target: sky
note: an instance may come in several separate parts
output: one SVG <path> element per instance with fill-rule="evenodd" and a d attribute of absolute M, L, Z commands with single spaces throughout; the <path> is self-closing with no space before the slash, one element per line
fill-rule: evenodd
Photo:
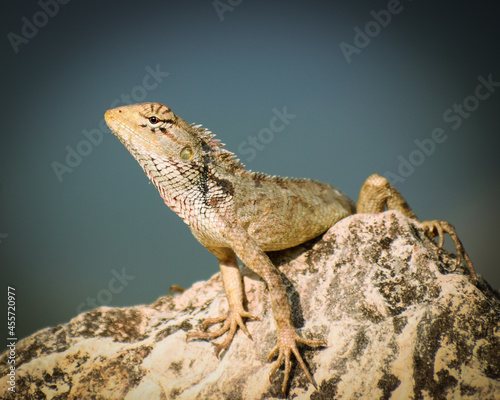
<path fill-rule="evenodd" d="M 211 0 L 207 1 L 40 1 L 7 3 L 2 14 L 2 132 L 0 138 L 0 269 L 3 292 L 14 286 L 16 295 L 16 334 L 21 338 L 43 328 L 66 322 L 79 313 L 101 305 L 124 306 L 152 303 L 174 284 L 187 287 L 218 272 L 217 260 L 193 238 L 186 224 L 166 206 L 133 157 L 105 126 L 103 116 L 107 108 L 146 101 L 162 102 L 187 121 L 201 123 L 215 133 L 250 169 L 275 175 L 311 178 L 331 184 L 355 200 L 363 181 L 375 171 L 391 179 L 421 219 L 442 219 L 453 223 L 477 270 L 495 288 L 500 288 L 500 271 L 495 250 L 498 238 L 500 188 L 499 183 L 500 28 L 494 6 L 461 1 L 443 2 L 400 0 L 360 2 Z M 275 115 L 285 115 L 282 128 L 273 130 L 272 120 Z"/>

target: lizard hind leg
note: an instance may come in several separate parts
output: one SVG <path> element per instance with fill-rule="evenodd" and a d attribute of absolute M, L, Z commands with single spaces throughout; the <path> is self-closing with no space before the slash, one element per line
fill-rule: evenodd
<path fill-rule="evenodd" d="M 389 210 L 396 210 L 401 212 L 407 217 L 411 219 L 418 220 L 415 214 L 406 201 L 393 185 L 388 182 L 387 179 L 377 174 L 373 174 L 365 181 L 361 189 L 357 205 L 357 213 L 369 213 L 371 214 L 383 212 L 386 208 Z"/>
<path fill-rule="evenodd" d="M 213 324 L 222 323 L 222 325 L 218 330 L 211 332 L 191 332 L 186 336 L 186 341 L 197 339 L 213 339 L 221 336 L 227 332 L 227 336 L 222 343 L 216 345 L 215 352 L 218 358 L 220 353 L 228 347 L 232 341 L 234 337 L 238 327 L 252 340 L 252 337 L 244 323 L 243 318 L 259 320 L 258 317 L 246 311 L 243 306 L 243 293 L 242 280 L 234 252 L 228 249 L 227 251 L 212 251 L 218 258 L 223 283 L 225 291 L 229 304 L 229 308 L 226 315 L 207 319 L 201 324 L 204 330 Z"/>
<path fill-rule="evenodd" d="M 377 213 L 382 212 L 386 209 L 399 211 L 404 215 L 409 218 L 420 222 L 411 208 L 403 197 L 392 184 L 387 181 L 387 179 L 377 174 L 373 174 L 366 180 L 361 189 L 357 206 L 357 213 Z M 472 282 L 475 284 L 477 280 L 475 269 L 458 236 L 454 227 L 448 222 L 439 220 L 421 221 L 423 229 L 427 236 L 433 239 L 437 236 L 439 237 L 438 248 L 441 249 L 444 242 L 444 234 L 447 233 L 453 241 L 456 249 L 457 257 L 457 267 L 463 258 L 470 273 Z"/>

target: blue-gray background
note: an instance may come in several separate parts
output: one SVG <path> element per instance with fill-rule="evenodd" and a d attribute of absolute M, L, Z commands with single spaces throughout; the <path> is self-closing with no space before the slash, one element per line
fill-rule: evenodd
<path fill-rule="evenodd" d="M 446 110 L 474 95 L 479 75 L 500 82 L 499 27 L 496 11 L 483 4 L 465 2 L 401 1 L 398 14 L 358 53 L 353 53 L 349 64 L 339 45 L 343 42 L 353 45 L 356 27 L 363 30 L 375 12 L 389 7 L 387 1 L 354 2 L 225 0 L 214 1 L 71 1 L 63 5 L 44 22 L 42 7 L 36 1 L 10 2 L 2 10 L 2 130 L 0 146 L 0 235 L 1 297 L 6 298 L 7 284 L 17 288 L 17 334 L 21 338 L 39 329 L 67 321 L 86 308 L 88 296 L 113 307 L 148 303 L 167 293 L 172 283 L 187 287 L 197 280 L 207 279 L 218 270 L 216 259 L 197 243 L 184 223 L 167 208 L 136 162 L 117 139 L 104 129 L 102 142 L 85 148 L 83 132 L 101 127 L 104 111 L 114 105 L 124 104 L 122 94 L 132 96 L 129 101 L 160 101 L 189 122 L 204 123 L 233 151 L 251 148 L 247 138 L 268 127 L 275 108 L 297 116 L 250 160 L 248 153 L 239 155 L 248 168 L 277 175 L 314 178 L 332 184 L 355 199 L 363 182 L 371 173 L 397 172 L 401 157 L 407 160 L 416 147 L 415 140 L 430 138 L 432 130 L 442 127 L 447 137 L 404 181 L 396 184 L 422 219 L 446 219 L 454 224 L 479 273 L 495 287 L 500 287 L 498 263 L 499 181 L 500 86 L 454 129 L 442 118 Z M 59 180 L 54 171 L 54 162 L 65 164 L 69 148 L 90 153 Z M 25 23 L 35 18 L 42 27 L 23 44 L 18 41 Z M 168 75 L 153 89 L 154 80 L 146 80 L 149 90 L 141 89 L 148 67 Z M 127 276 L 121 283 L 113 278 L 124 271 Z"/>

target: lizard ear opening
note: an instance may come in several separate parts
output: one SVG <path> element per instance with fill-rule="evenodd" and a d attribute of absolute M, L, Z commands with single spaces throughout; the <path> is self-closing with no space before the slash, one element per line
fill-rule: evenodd
<path fill-rule="evenodd" d="M 180 158 L 185 161 L 189 161 L 192 158 L 193 154 L 191 147 L 187 146 L 180 151 Z"/>

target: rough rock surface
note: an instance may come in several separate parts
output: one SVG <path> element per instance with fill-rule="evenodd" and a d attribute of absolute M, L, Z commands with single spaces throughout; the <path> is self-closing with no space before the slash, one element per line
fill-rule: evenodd
<path fill-rule="evenodd" d="M 318 386 L 317 390 L 309 383 L 301 370 L 294 364 L 288 397 L 296 399 L 500 399 L 500 298 L 481 278 L 476 288 L 462 270 L 449 272 L 454 258 L 447 252 L 439 251 L 415 224 L 394 211 L 377 215 L 356 215 L 342 220 L 321 237 L 290 250 L 269 254 L 284 275 L 293 311 L 295 324 L 306 337 L 327 340 L 328 347 L 320 349 L 301 348 Z M 18 343 L 17 355 L 16 397 L 6 394 L 6 352 L 0 359 L 0 398 L 38 399 L 279 399 L 283 371 L 269 385 L 267 377 L 272 366 L 265 359 L 275 343 L 275 329 L 266 288 L 258 276 L 243 268 L 249 311 L 262 317 L 262 321 L 247 321 L 253 342 L 240 331 L 220 360 L 214 355 L 212 343 L 204 341 L 185 342 L 187 331 L 199 327 L 202 320 L 225 311 L 226 301 L 218 273 L 208 281 L 197 283 L 184 293 L 164 296 L 153 304 L 127 308 L 100 308 L 81 314 L 66 324 L 40 331 Z"/>

